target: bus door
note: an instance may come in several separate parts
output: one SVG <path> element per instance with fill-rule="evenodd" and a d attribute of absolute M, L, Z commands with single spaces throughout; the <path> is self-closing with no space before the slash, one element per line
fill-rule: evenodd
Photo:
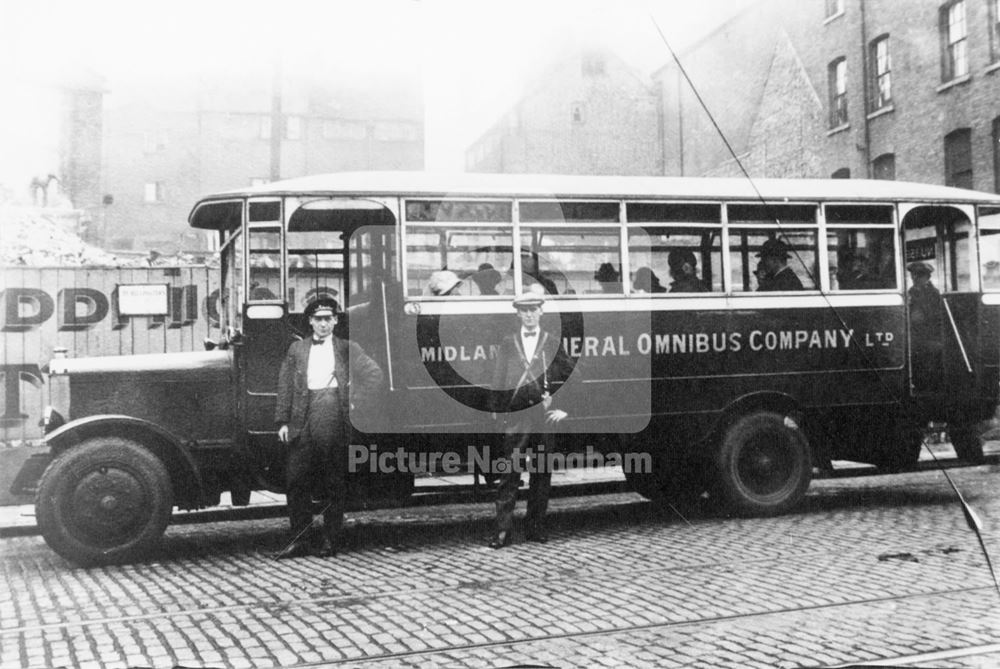
<path fill-rule="evenodd" d="M 954 405 L 970 401 L 977 393 L 976 377 L 979 366 L 979 312 L 981 307 L 973 226 L 969 217 L 957 207 L 919 206 L 906 213 L 903 222 L 907 276 L 907 311 L 912 392 L 916 396 L 938 396 L 945 404 Z"/>
<path fill-rule="evenodd" d="M 289 344 L 312 333 L 303 311 L 307 304 L 320 296 L 336 299 L 343 312 L 335 332 L 338 336 L 365 339 L 358 342 L 386 369 L 384 337 L 369 336 L 368 331 L 384 331 L 384 322 L 377 318 L 384 310 L 372 306 L 373 296 L 382 294 L 380 283 L 396 271 L 393 236 L 394 216 L 383 204 L 357 200 L 321 198 L 288 198 L 266 203 L 250 202 L 247 245 L 248 259 L 248 291 L 244 312 L 239 369 L 241 394 L 240 413 L 253 470 L 264 487 L 280 491 L 284 479 L 282 452 L 278 445 L 274 421 L 278 373 Z"/>

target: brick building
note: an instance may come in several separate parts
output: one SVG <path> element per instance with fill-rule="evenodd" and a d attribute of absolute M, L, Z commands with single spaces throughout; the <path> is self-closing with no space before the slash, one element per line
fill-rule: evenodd
<path fill-rule="evenodd" d="M 741 175 L 734 153 L 752 176 L 847 177 L 885 178 L 962 186 L 1000 192 L 1000 1 L 989 0 L 761 0 L 679 55 L 684 67 L 728 141 L 726 147 L 675 65 L 669 64 L 654 74 L 664 99 L 664 162 L 666 174 Z"/>
<path fill-rule="evenodd" d="M 659 145 L 659 108 L 656 89 L 649 80 L 612 53 L 605 51 L 575 51 L 546 69 L 527 89 L 527 93 L 502 115 L 501 119 L 470 146 L 466 153 L 466 170 L 472 172 L 595 174 L 649 175 L 662 173 Z"/>
<path fill-rule="evenodd" d="M 424 161 L 424 132 L 422 90 L 418 79 L 370 79 L 364 84 L 332 84 L 285 77 L 277 108 L 269 78 L 248 76 L 175 83 L 158 81 L 155 88 L 128 88 L 120 94 L 107 112 L 105 147 L 106 192 L 112 202 L 105 206 L 101 232 L 104 245 L 117 250 L 155 250 L 164 254 L 206 247 L 204 238 L 188 228 L 186 218 L 194 201 L 204 193 L 310 174 L 344 170 L 393 169 L 422 169 Z"/>

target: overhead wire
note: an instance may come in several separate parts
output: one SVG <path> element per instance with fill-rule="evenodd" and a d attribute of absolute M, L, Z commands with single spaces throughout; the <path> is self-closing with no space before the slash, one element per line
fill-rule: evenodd
<path fill-rule="evenodd" d="M 765 208 L 769 208 L 770 204 L 763 195 L 705 101 L 652 12 L 648 11 L 648 15 L 659 36 L 684 80 L 714 129 L 757 198 Z M 991 559 L 983 534 L 982 522 L 978 515 L 962 494 L 952 478 L 941 464 L 937 456 L 930 448 L 924 436 L 921 441 L 921 447 L 929 453 L 939 472 L 943 475 L 949 486 L 957 497 L 967 524 L 976 536 L 978 544 L 983 555 L 996 592 L 1000 595 L 1000 579 Z M 904 398 L 897 395 L 881 374 L 876 373 L 876 377 L 883 389 L 900 411 L 905 410 Z M 843 316 L 825 293 L 821 293 L 823 299 L 839 323 L 847 330 L 851 330 Z M 873 362 L 864 349 L 852 336 L 851 341 L 866 362 Z M 800 265 L 805 268 L 806 264 L 796 248 L 789 245 Z M 780 231 L 783 227 L 779 216 L 771 216 Z"/>

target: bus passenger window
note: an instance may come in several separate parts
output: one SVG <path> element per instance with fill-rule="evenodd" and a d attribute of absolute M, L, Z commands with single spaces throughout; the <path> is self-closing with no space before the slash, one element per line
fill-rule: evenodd
<path fill-rule="evenodd" d="M 895 289 L 897 285 L 897 268 L 895 243 L 894 210 L 891 205 L 867 205 L 826 205 L 824 209 L 827 225 L 827 238 L 826 249 L 829 272 L 829 286 L 831 290 L 854 290 Z"/>
<path fill-rule="evenodd" d="M 407 247 L 406 264 L 407 296 L 463 296 L 501 294 L 500 268 L 508 269 L 512 263 L 512 229 L 496 227 L 462 227 L 412 224 L 407 231 Z M 442 289 L 443 277 L 455 276 L 460 283 Z M 443 274 L 444 270 L 452 274 Z"/>
<path fill-rule="evenodd" d="M 814 290 L 818 287 L 817 272 L 817 235 L 815 230 L 730 228 L 729 237 L 733 287 L 735 291 L 777 291 Z"/>
<path fill-rule="evenodd" d="M 589 295 L 622 294 L 620 237 L 618 228 L 563 228 L 524 226 L 522 236 L 522 284 L 533 282 L 541 284 L 545 292 L 552 294 L 576 294 Z"/>
<path fill-rule="evenodd" d="M 896 289 L 896 258 L 893 240 L 894 235 L 891 229 L 874 230 L 842 229 L 830 226 L 827 232 L 827 254 L 829 267 L 830 285 L 831 290 L 853 290 Z"/>
<path fill-rule="evenodd" d="M 688 293 L 717 292 L 722 290 L 721 228 L 705 229 L 682 227 L 662 227 L 644 226 L 630 228 L 628 237 L 630 263 L 632 270 L 631 292 L 637 294 L 668 292 L 673 293 Z"/>
<path fill-rule="evenodd" d="M 982 276 L 982 286 L 984 290 L 1000 290 L 1000 208 L 990 207 L 980 207 L 978 211 L 978 222 L 980 230 L 980 245 L 979 254 Z"/>

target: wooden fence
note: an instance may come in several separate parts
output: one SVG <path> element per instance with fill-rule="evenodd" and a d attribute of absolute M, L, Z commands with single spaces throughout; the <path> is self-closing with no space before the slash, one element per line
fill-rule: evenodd
<path fill-rule="evenodd" d="M 39 268 L 4 267 L 0 287 L 0 332 L 2 339 L 0 399 L 4 410 L 0 420 L 0 442 L 9 445 L 41 438 L 39 423 L 48 398 L 47 378 L 44 371 L 56 348 L 66 348 L 70 357 L 137 354 L 202 350 L 205 337 L 218 338 L 218 268 L 195 267 L 106 268 Z M 129 284 L 168 284 L 168 315 L 123 317 L 118 312 L 116 287 Z"/>

